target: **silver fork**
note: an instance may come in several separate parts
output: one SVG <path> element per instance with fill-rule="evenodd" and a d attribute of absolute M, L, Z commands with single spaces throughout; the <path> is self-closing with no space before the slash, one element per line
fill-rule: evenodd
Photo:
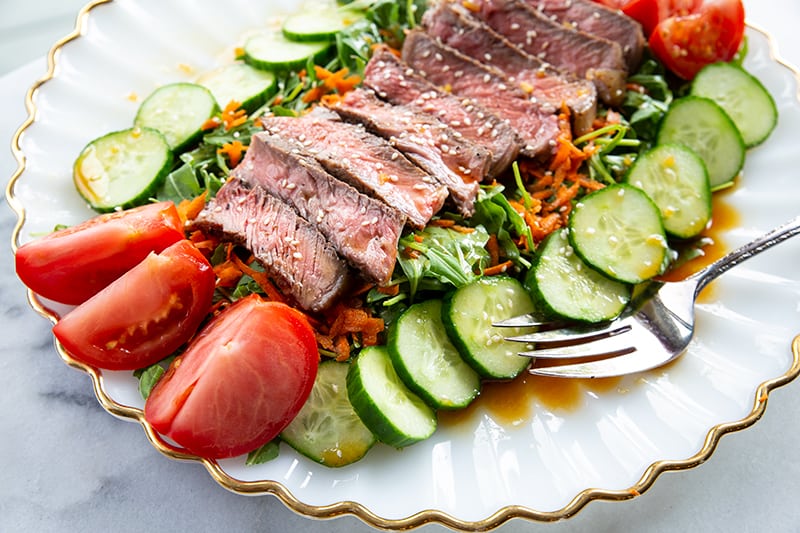
<path fill-rule="evenodd" d="M 506 339 L 531 345 L 521 355 L 537 359 L 564 360 L 577 360 L 555 366 L 531 367 L 532 374 L 558 377 L 591 378 L 620 376 L 643 371 L 661 366 L 680 356 L 686 349 L 694 335 L 694 308 L 697 295 L 710 282 L 729 269 L 749 258 L 795 235 L 800 232 L 800 216 L 735 250 L 684 280 L 677 282 L 649 282 L 635 297 L 625 313 L 615 320 L 601 324 L 569 325 L 539 322 L 533 315 L 523 315 L 494 324 L 498 327 L 538 327 L 539 331 Z"/>

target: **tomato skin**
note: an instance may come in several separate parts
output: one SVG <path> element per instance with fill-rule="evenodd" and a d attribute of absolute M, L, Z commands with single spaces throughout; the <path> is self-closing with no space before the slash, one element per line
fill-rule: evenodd
<path fill-rule="evenodd" d="M 649 44 L 653 52 L 670 70 L 683 79 L 690 80 L 705 66 L 715 62 L 732 60 L 739 49 L 744 34 L 745 20 L 744 9 L 740 0 L 704 0 L 701 6 L 696 12 L 683 16 L 672 16 L 659 22 L 649 39 Z"/>
<path fill-rule="evenodd" d="M 145 418 L 156 431 L 170 438 L 190 452 L 205 458 L 233 457 L 254 450 L 277 436 L 295 416 L 308 398 L 317 372 L 319 355 L 313 331 L 302 313 L 282 303 L 263 300 L 260 296 L 253 294 L 236 302 L 213 319 L 192 342 L 185 352 L 176 359 L 152 391 L 145 404 Z"/>
<path fill-rule="evenodd" d="M 216 279 L 210 263 L 188 240 L 182 240 L 170 246 L 157 255 L 153 252 L 137 265 L 91 298 L 65 315 L 53 328 L 54 335 L 74 359 L 98 368 L 113 370 L 132 370 L 152 365 L 173 353 L 192 337 L 211 308 Z"/>
<path fill-rule="evenodd" d="M 41 296 L 63 304 L 77 305 L 84 302 L 141 261 L 151 252 L 159 252 L 185 237 L 181 220 L 175 205 L 171 202 L 160 202 L 124 211 L 101 215 L 79 224 L 22 245 L 17 250 L 15 260 L 17 274 L 26 286 Z"/>
<path fill-rule="evenodd" d="M 621 8 L 624 13 L 641 23 L 646 36 L 650 36 L 655 29 L 658 23 L 670 17 L 677 16 L 685 16 L 695 12 L 701 7 L 703 0 L 630 0 Z"/>
<path fill-rule="evenodd" d="M 621 9 L 632 0 L 593 0 L 594 2 L 605 6 L 614 9 Z"/>

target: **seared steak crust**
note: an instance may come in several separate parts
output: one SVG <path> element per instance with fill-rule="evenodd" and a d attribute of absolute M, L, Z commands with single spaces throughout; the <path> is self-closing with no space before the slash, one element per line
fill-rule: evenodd
<path fill-rule="evenodd" d="M 642 57 L 645 41 L 642 27 L 636 20 L 608 7 L 590 0 L 524 0 L 532 7 L 550 17 L 554 17 L 559 22 L 570 26 L 580 31 L 606 39 L 620 44 L 627 63 L 628 69 L 632 71 L 639 65 Z"/>
<path fill-rule="evenodd" d="M 409 224 L 416 228 L 423 228 L 432 217 L 443 205 L 448 193 L 446 188 L 411 162 L 387 141 L 369 133 L 362 127 L 330 119 L 325 115 L 311 115 L 300 117 L 263 117 L 262 122 L 266 130 L 283 138 L 301 143 L 321 164 L 330 173 L 368 195 L 380 199 L 406 216 Z"/>
<path fill-rule="evenodd" d="M 342 293 L 346 287 L 350 272 L 346 264 L 318 230 L 312 225 L 297 215 L 293 209 L 258 186 L 251 187 L 237 179 L 231 177 L 193 223 L 208 232 L 218 234 L 249 249 L 284 293 L 295 300 L 302 309 L 320 311 L 331 305 Z"/>
<path fill-rule="evenodd" d="M 522 89 L 542 105 L 542 109 L 555 113 L 564 103 L 571 109 L 575 129 L 580 134 L 589 131 L 596 115 L 597 97 L 595 86 L 587 80 L 563 73 L 537 58 L 526 53 L 470 14 L 461 4 L 452 2 L 441 2 L 438 7 L 429 9 L 422 19 L 428 33 L 437 38 L 443 43 L 470 57 L 478 59 L 501 70 Z"/>
<path fill-rule="evenodd" d="M 493 177 L 502 173 L 516 157 L 522 144 L 521 140 L 514 130 L 496 115 L 478 104 L 474 99 L 457 97 L 437 87 L 384 47 L 375 50 L 371 60 L 366 66 L 364 76 L 364 85 L 375 91 L 379 97 L 392 104 L 412 106 L 427 114 L 435 116 L 472 143 L 483 147 L 489 151 L 491 161 L 487 177 Z"/>
<path fill-rule="evenodd" d="M 332 107 L 343 119 L 364 125 L 367 130 L 386 139 L 409 159 L 438 180 L 448 188 L 451 198 L 464 216 L 471 216 L 474 212 L 474 203 L 479 190 L 479 183 L 487 175 L 489 160 L 487 150 L 470 142 L 432 115 L 426 114 L 411 106 L 389 104 L 381 100 L 370 90 L 361 88 L 349 92 Z"/>
<path fill-rule="evenodd" d="M 473 98 L 484 107 L 508 121 L 525 143 L 521 150 L 522 155 L 534 157 L 550 153 L 554 140 L 558 134 L 558 126 L 556 117 L 541 110 L 522 89 L 517 87 L 499 70 L 482 64 L 441 43 L 421 30 L 415 29 L 407 34 L 402 53 L 404 60 L 431 82 L 440 87 L 447 87 L 456 95 Z"/>
<path fill-rule="evenodd" d="M 395 265 L 398 242 L 406 219 L 399 212 L 380 201 L 367 196 L 327 173 L 315 159 L 297 145 L 263 132 L 253 136 L 244 160 L 234 170 L 231 175 L 251 185 L 257 185 L 294 208 L 297 213 L 321 232 L 339 253 L 344 258 L 369 281 L 381 284 L 389 280 Z"/>
<path fill-rule="evenodd" d="M 471 0 L 472 12 L 489 26 L 526 52 L 561 69 L 585 78 L 593 82 L 601 99 L 609 105 L 617 105 L 624 96 L 624 86 L 627 76 L 627 66 L 619 44 L 587 34 L 554 21 L 542 13 L 519 0 Z"/>

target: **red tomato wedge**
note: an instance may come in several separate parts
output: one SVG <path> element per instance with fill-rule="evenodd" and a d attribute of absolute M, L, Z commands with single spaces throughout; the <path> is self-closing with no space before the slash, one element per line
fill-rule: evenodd
<path fill-rule="evenodd" d="M 192 337 L 210 310 L 215 286 L 215 276 L 209 261 L 187 240 L 182 240 L 165 249 L 159 254 L 152 253 L 137 265 L 91 298 L 65 315 L 53 328 L 54 335 L 76 360 L 100 368 L 114 370 L 133 370 L 151 365 L 172 354 Z"/>
<path fill-rule="evenodd" d="M 151 252 L 160 252 L 170 245 L 184 238 L 182 223 L 173 202 L 161 202 L 123 211 L 101 215 L 82 223 L 20 246 L 16 254 L 16 272 L 25 285 L 41 296 L 65 304 L 78 305 L 87 300 L 141 261 Z"/>
<path fill-rule="evenodd" d="M 691 80 L 705 66 L 712 63 L 732 60 L 740 47 L 744 35 L 745 21 L 744 9 L 740 0 L 703 0 L 700 7 L 690 14 L 681 16 L 672 16 L 660 21 L 650 36 L 649 44 L 654 54 L 672 71 L 681 78 Z"/>
<path fill-rule="evenodd" d="M 676 16 L 685 16 L 696 12 L 701 6 L 704 0 L 627 0 L 621 8 L 624 13 L 641 23 L 646 36 L 651 35 L 658 23 L 668 18 Z"/>
<path fill-rule="evenodd" d="M 253 450 L 272 440 L 292 420 L 308 398 L 316 375 L 319 359 L 316 341 L 311 327 L 303 314 L 282 303 L 267 301 L 254 294 L 239 300 L 212 320 L 192 342 L 185 352 L 176 359 L 148 397 L 145 407 L 145 417 L 154 429 L 196 455 L 207 458 L 233 457 Z"/>

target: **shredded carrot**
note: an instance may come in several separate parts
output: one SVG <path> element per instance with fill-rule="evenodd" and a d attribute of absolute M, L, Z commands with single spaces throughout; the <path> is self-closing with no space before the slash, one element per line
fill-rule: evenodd
<path fill-rule="evenodd" d="M 455 220 L 449 219 L 436 219 L 431 221 L 430 220 L 429 225 L 433 226 L 442 227 L 451 227 L 455 225 Z"/>
<path fill-rule="evenodd" d="M 232 261 L 241 272 L 251 277 L 265 293 L 270 300 L 280 302 L 285 302 L 283 295 L 277 290 L 272 281 L 266 273 L 253 269 L 244 262 L 235 254 L 230 254 L 230 258 Z"/>
<path fill-rule="evenodd" d="M 484 269 L 483 274 L 489 276 L 501 274 L 507 272 L 509 268 L 513 267 L 513 261 L 508 260 L 506 261 Z"/>
<path fill-rule="evenodd" d="M 399 292 L 400 287 L 398 283 L 393 285 L 385 286 L 378 286 L 376 290 L 382 294 L 392 296 L 396 296 Z"/>
<path fill-rule="evenodd" d="M 190 200 L 186 199 L 182 200 L 176 207 L 180 218 L 184 225 L 190 220 L 195 219 L 205 205 L 207 192 L 204 191 L 202 194 Z"/>
<path fill-rule="evenodd" d="M 342 68 L 334 72 L 328 70 L 315 64 L 314 69 L 314 73 L 317 79 L 323 83 L 311 88 L 303 95 L 302 100 L 305 103 L 321 101 L 324 97 L 331 95 L 327 100 L 329 103 L 333 103 L 343 95 L 357 87 L 361 82 L 361 77 L 354 74 L 350 76 L 348 68 Z"/>
<path fill-rule="evenodd" d="M 221 113 L 221 118 L 225 125 L 225 129 L 229 130 L 245 123 L 247 119 L 247 115 L 245 110 L 241 108 L 241 103 L 234 100 L 230 100 Z"/>
<path fill-rule="evenodd" d="M 499 263 L 500 251 L 499 243 L 496 234 L 491 234 L 488 241 L 486 245 L 486 250 L 488 251 L 490 259 L 490 266 L 494 266 Z"/>
<path fill-rule="evenodd" d="M 221 147 L 217 149 L 217 153 L 227 157 L 231 167 L 237 166 L 240 162 L 244 152 L 248 149 L 240 140 L 234 140 L 233 142 L 225 143 Z"/>

